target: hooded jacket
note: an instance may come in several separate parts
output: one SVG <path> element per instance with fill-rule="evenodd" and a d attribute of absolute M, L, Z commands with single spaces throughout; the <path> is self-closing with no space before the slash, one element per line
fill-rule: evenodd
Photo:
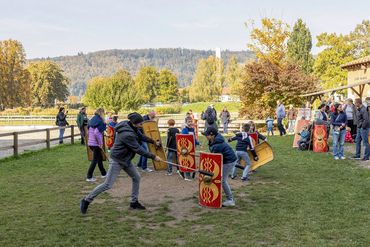
<path fill-rule="evenodd" d="M 237 158 L 233 150 L 230 145 L 225 142 L 224 137 L 220 134 L 218 133 L 215 137 L 214 141 L 213 142 L 209 142 L 209 148 L 212 153 L 219 153 L 223 155 L 223 164 L 226 164 L 234 162 L 238 159 Z"/>
<path fill-rule="evenodd" d="M 151 143 L 155 142 L 141 133 L 138 128 L 134 127 L 131 122 L 127 121 L 123 121 L 116 125 L 115 130 L 115 141 L 111 150 L 110 157 L 121 165 L 124 166 L 129 166 L 136 153 L 142 156 L 153 159 L 155 158 L 155 155 L 147 151 L 140 146 L 141 141 Z"/>
<path fill-rule="evenodd" d="M 95 114 L 92 119 L 91 118 L 89 122 L 88 123 L 88 128 L 96 128 L 100 131 L 99 132 L 103 133 L 106 129 L 106 125 L 101 117 L 97 114 Z"/>

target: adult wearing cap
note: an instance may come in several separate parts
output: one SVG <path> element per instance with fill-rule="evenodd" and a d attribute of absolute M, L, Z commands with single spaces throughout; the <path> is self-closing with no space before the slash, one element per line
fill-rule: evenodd
<path fill-rule="evenodd" d="M 81 137 L 81 144 L 84 145 L 85 143 L 85 128 L 87 125 L 89 120 L 86 113 L 86 107 L 82 107 L 79 112 L 77 116 L 77 120 L 76 120 L 78 128 L 79 128 Z"/>
<path fill-rule="evenodd" d="M 128 121 L 123 121 L 118 124 L 115 129 L 116 133 L 115 142 L 111 150 L 109 171 L 103 184 L 98 185 L 94 190 L 81 200 L 80 209 L 82 214 L 86 214 L 89 204 L 93 201 L 96 196 L 112 187 L 122 168 L 132 179 L 132 190 L 130 206 L 131 209 L 146 209 L 138 200 L 140 183 L 140 175 L 136 168 L 132 163 L 132 160 L 136 153 L 152 159 L 156 161 L 161 161 L 160 157 L 156 156 L 142 148 L 139 143 L 142 141 L 158 145 L 161 143 L 156 143 L 151 139 L 142 134 L 139 130 L 142 126 L 143 120 L 142 116 L 135 112 L 128 115 Z"/>
<path fill-rule="evenodd" d="M 233 197 L 232 192 L 227 180 L 235 165 L 237 158 L 233 150 L 229 144 L 225 142 L 224 137 L 220 134 L 219 134 L 217 129 L 213 127 L 209 127 L 206 131 L 202 133 L 206 137 L 209 142 L 209 148 L 212 153 L 218 153 L 223 155 L 222 179 L 222 188 L 226 195 L 227 200 L 222 203 L 223 207 L 235 206 L 235 202 Z"/>

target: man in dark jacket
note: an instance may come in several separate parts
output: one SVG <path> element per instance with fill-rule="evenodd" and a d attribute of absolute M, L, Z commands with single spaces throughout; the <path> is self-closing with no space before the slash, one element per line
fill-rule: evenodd
<path fill-rule="evenodd" d="M 221 204 L 226 207 L 229 206 L 235 206 L 235 202 L 233 197 L 232 192 L 227 180 L 231 172 L 235 165 L 237 158 L 233 150 L 230 145 L 226 143 L 223 136 L 219 134 L 217 128 L 210 127 L 203 133 L 206 137 L 209 142 L 209 148 L 212 153 L 219 153 L 223 155 L 222 179 L 222 187 L 228 199 Z"/>
<path fill-rule="evenodd" d="M 362 159 L 364 161 L 368 161 L 370 153 L 369 154 L 368 134 L 368 130 L 370 127 L 369 117 L 369 113 L 367 112 L 367 108 L 362 104 L 362 100 L 359 98 L 355 100 L 355 105 L 357 109 L 356 111 L 357 121 L 357 133 L 355 141 L 356 143 L 356 153 L 354 157 L 352 158 L 359 159 L 360 159 L 361 153 L 361 141 L 362 141 L 365 148 L 364 155 Z"/>
<path fill-rule="evenodd" d="M 130 208 L 133 209 L 145 209 L 145 207 L 138 202 L 140 180 L 140 175 L 135 166 L 131 163 L 136 153 L 156 161 L 161 161 L 160 157 L 156 156 L 142 148 L 139 143 L 142 141 L 155 144 L 159 146 L 160 144 L 142 134 L 138 129 L 142 127 L 143 119 L 141 115 L 135 112 L 128 115 L 129 121 L 124 121 L 118 124 L 115 129 L 116 133 L 115 142 L 111 150 L 110 165 L 108 173 L 104 183 L 99 185 L 89 194 L 81 200 L 80 208 L 82 214 L 85 214 L 89 205 L 94 199 L 96 196 L 112 187 L 122 168 L 132 179 L 132 190 Z"/>
<path fill-rule="evenodd" d="M 84 145 L 85 143 L 85 134 L 86 136 L 85 130 L 85 126 L 87 126 L 89 120 L 86 113 L 86 107 L 82 107 L 79 112 L 77 116 L 77 120 L 76 120 L 78 128 L 79 128 L 81 137 L 81 144 Z"/>

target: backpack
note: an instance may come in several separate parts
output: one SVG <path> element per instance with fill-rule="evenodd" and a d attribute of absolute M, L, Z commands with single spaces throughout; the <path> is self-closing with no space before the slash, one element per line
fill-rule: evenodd
<path fill-rule="evenodd" d="M 57 114 L 55 121 L 55 125 L 59 126 L 57 125 L 59 125 L 58 116 Z"/>
<path fill-rule="evenodd" d="M 217 120 L 217 116 L 216 115 L 215 110 L 211 109 L 208 109 L 206 113 L 206 119 L 207 123 L 211 125 L 212 124 Z"/>

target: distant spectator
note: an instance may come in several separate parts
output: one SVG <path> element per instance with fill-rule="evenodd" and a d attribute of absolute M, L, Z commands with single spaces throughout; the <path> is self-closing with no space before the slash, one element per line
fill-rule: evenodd
<path fill-rule="evenodd" d="M 269 136 L 270 132 L 272 136 L 274 135 L 273 130 L 273 123 L 274 119 L 269 116 L 268 117 L 266 120 L 267 132 L 267 136 Z"/>
<path fill-rule="evenodd" d="M 280 100 L 278 100 L 277 103 L 276 114 L 277 122 L 277 126 L 279 130 L 280 134 L 280 136 L 286 135 L 286 131 L 282 123 L 283 119 L 286 117 L 285 108 L 283 104 L 282 104 Z"/>
<path fill-rule="evenodd" d="M 289 106 L 288 115 L 288 133 L 294 133 L 294 130 L 296 118 L 297 116 L 296 117 L 296 112 L 294 108 L 293 109 L 293 105 L 291 105 Z"/>
<path fill-rule="evenodd" d="M 334 106 L 335 110 L 331 115 L 331 123 L 333 127 L 332 137 L 333 141 L 333 151 L 334 159 L 338 160 L 339 159 L 345 159 L 344 152 L 344 146 L 346 130 L 346 126 L 347 118 L 346 113 L 343 112 L 343 109 L 341 104 L 337 104 Z"/>
<path fill-rule="evenodd" d="M 68 112 L 69 111 L 65 112 L 65 107 L 60 107 L 59 110 L 59 112 L 56 117 L 56 125 L 59 126 L 59 144 L 63 144 L 63 140 L 65 129 L 66 126 L 69 125 L 69 124 L 66 119 Z"/>
<path fill-rule="evenodd" d="M 347 125 L 351 130 L 351 137 L 354 139 L 356 135 L 357 131 L 357 122 L 356 107 L 353 103 L 353 100 L 350 98 L 346 100 L 346 104 L 344 106 L 344 112 L 346 113 L 347 119 Z"/>
<path fill-rule="evenodd" d="M 223 132 L 224 134 L 228 134 L 228 123 L 229 125 L 231 115 L 230 114 L 226 107 L 224 107 L 224 108 L 220 114 L 221 123 L 223 124 Z"/>
<path fill-rule="evenodd" d="M 88 124 L 88 120 L 89 120 L 86 113 L 86 107 L 82 107 L 79 112 L 77 116 L 77 120 L 76 120 L 78 128 L 79 128 L 81 137 L 81 144 L 84 145 L 85 143 L 85 135 L 88 133 L 85 133 L 85 126 L 86 128 Z"/>
<path fill-rule="evenodd" d="M 369 151 L 368 134 L 368 130 L 370 126 L 369 117 L 366 107 L 362 104 L 362 100 L 358 98 L 358 99 L 355 100 L 355 105 L 357 109 L 356 111 L 357 117 L 357 133 L 355 141 L 356 143 L 356 152 L 355 156 L 352 157 L 355 159 L 360 159 L 361 155 L 361 142 L 363 142 L 364 148 L 365 149 L 363 158 L 361 159 L 364 161 L 368 161 L 369 159 Z"/>
<path fill-rule="evenodd" d="M 214 105 L 209 105 L 211 106 L 208 106 L 205 112 L 202 112 L 201 117 L 202 120 L 205 120 L 205 132 L 207 128 L 212 127 L 216 129 L 218 128 L 217 125 L 217 113 L 213 106 Z"/>

